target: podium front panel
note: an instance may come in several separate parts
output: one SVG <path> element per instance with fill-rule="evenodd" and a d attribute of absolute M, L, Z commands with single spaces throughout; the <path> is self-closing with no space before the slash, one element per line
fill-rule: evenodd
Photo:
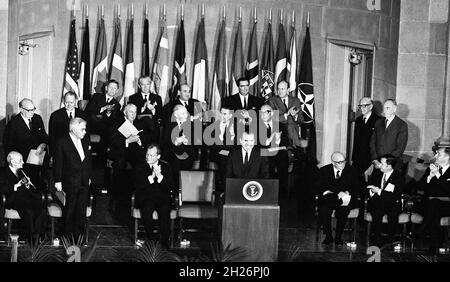
<path fill-rule="evenodd" d="M 262 205 L 257 206 L 243 205 L 223 205 L 222 242 L 225 248 L 230 242 L 232 248 L 241 247 L 246 250 L 247 256 L 241 261 L 264 262 L 270 262 L 277 261 L 278 251 L 279 229 L 279 220 L 280 210 L 279 206 L 271 205 L 264 206 Z"/>

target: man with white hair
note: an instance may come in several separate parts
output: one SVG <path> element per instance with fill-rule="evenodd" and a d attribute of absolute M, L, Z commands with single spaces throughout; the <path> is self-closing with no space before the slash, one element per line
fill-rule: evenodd
<path fill-rule="evenodd" d="M 63 214 L 65 221 L 65 235 L 76 239 L 85 232 L 86 222 L 86 211 L 89 194 L 89 186 L 91 181 L 92 171 L 92 157 L 88 138 L 84 138 L 86 134 L 86 121 L 80 118 L 75 118 L 70 121 L 69 126 L 70 133 L 58 140 L 55 149 L 53 170 L 54 174 L 55 188 L 59 191 L 63 190 L 66 194 L 66 202 L 63 210 Z"/>
<path fill-rule="evenodd" d="M 42 199 L 42 194 L 35 188 L 33 181 L 25 172 L 23 165 L 24 164 L 22 156 L 19 152 L 13 151 L 8 153 L 7 158 L 8 167 L 5 172 L 5 185 L 2 192 L 6 195 L 6 203 L 4 207 L 17 210 L 21 219 L 23 222 L 24 234 L 27 240 L 32 240 L 34 236 L 41 236 L 42 239 L 45 234 L 46 220 L 46 212 L 44 203 Z"/>

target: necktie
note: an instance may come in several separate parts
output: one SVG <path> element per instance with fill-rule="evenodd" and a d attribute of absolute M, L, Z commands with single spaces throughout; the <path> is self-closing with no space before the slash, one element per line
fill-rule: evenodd
<path fill-rule="evenodd" d="M 247 109 L 247 97 L 244 97 L 244 109 Z"/>
<path fill-rule="evenodd" d="M 288 103 L 287 98 L 284 98 L 283 100 L 286 107 L 288 110 Z"/>
<path fill-rule="evenodd" d="M 228 130 L 228 128 L 225 124 L 224 131 L 222 137 L 222 138 L 224 145 L 226 141 L 226 134 Z"/>
<path fill-rule="evenodd" d="M 112 99 L 108 97 L 106 101 L 106 104 L 109 104 L 111 100 Z"/>
<path fill-rule="evenodd" d="M 340 173 L 339 169 L 336 173 L 336 179 L 339 179 L 340 177 Z"/>
<path fill-rule="evenodd" d="M 72 112 L 69 112 L 69 118 L 70 120 L 73 119 Z"/>
<path fill-rule="evenodd" d="M 28 126 L 31 132 L 32 128 L 32 120 L 30 119 L 28 119 Z"/>
<path fill-rule="evenodd" d="M 389 127 L 388 126 L 388 119 L 385 119 L 385 128 Z"/>
<path fill-rule="evenodd" d="M 271 125 L 269 124 L 267 124 L 267 138 L 270 138 L 272 132 L 271 129 Z"/>
<path fill-rule="evenodd" d="M 179 133 L 179 137 L 182 137 L 183 133 L 183 130 L 182 125 L 180 122 L 178 125 Z"/>
<path fill-rule="evenodd" d="M 249 158 L 247 150 L 245 154 L 244 166 L 247 166 L 249 161 Z"/>
<path fill-rule="evenodd" d="M 365 125 L 367 121 L 367 118 L 365 117 L 363 119 Z"/>
<path fill-rule="evenodd" d="M 383 174 L 382 183 L 382 187 L 380 188 L 384 189 L 386 185 L 386 174 Z"/>
<path fill-rule="evenodd" d="M 144 95 L 144 102 L 148 102 L 148 95 Z"/>
<path fill-rule="evenodd" d="M 439 173 L 442 177 L 443 172 L 442 167 L 440 167 L 439 169 Z"/>

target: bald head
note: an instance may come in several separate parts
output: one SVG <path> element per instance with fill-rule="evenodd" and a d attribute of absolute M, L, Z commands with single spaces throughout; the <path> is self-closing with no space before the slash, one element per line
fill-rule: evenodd
<path fill-rule="evenodd" d="M 333 165 L 336 169 L 341 171 L 345 168 L 345 164 L 346 162 L 344 154 L 340 152 L 334 152 L 331 156 L 331 160 Z"/>
<path fill-rule="evenodd" d="M 16 169 L 21 168 L 22 168 L 23 164 L 23 160 L 22 156 L 19 152 L 13 151 L 11 151 L 7 156 L 7 162 L 9 166 Z"/>
<path fill-rule="evenodd" d="M 21 115 L 25 118 L 27 119 L 31 119 L 33 116 L 36 109 L 31 99 L 25 98 L 21 100 L 19 104 L 20 110 Z"/>
<path fill-rule="evenodd" d="M 283 99 L 284 98 L 288 95 L 288 83 L 286 81 L 282 81 L 278 83 L 277 88 L 277 93 L 279 97 Z"/>

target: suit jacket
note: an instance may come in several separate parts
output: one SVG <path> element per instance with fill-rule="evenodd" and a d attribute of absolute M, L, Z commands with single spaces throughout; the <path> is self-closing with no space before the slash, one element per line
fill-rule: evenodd
<path fill-rule="evenodd" d="M 382 182 L 383 174 L 380 170 L 375 170 L 370 179 L 369 180 L 369 185 L 373 185 L 383 189 L 380 196 L 377 194 L 371 197 L 371 201 L 374 202 L 378 200 L 383 202 L 384 205 L 389 204 L 395 204 L 399 200 L 403 190 L 404 186 L 404 176 L 400 173 L 398 171 L 394 170 L 389 178 L 385 183 L 385 187 L 380 187 Z M 394 191 L 392 192 L 386 191 L 385 188 L 390 184 L 394 185 Z"/>
<path fill-rule="evenodd" d="M 145 103 L 141 92 L 139 92 L 132 95 L 128 98 L 128 103 L 131 103 L 137 106 L 137 115 L 144 114 L 152 114 L 150 110 L 146 108 L 143 113 L 141 110 Z M 152 104 L 156 103 L 154 119 L 155 118 L 157 119 L 162 118 L 162 100 L 160 96 L 152 93 L 149 93 L 149 100 Z"/>
<path fill-rule="evenodd" d="M 163 161 L 159 160 L 157 164 L 161 166 L 161 172 L 163 176 L 162 182 L 158 184 L 156 176 L 154 179 L 154 183 L 150 184 L 148 177 L 153 173 L 150 167 L 147 163 L 143 163 L 139 165 L 136 169 L 136 180 L 135 184 L 136 190 L 136 203 L 138 208 L 142 207 L 144 203 L 148 200 L 155 201 L 167 201 L 169 204 L 172 191 L 176 188 L 173 181 L 173 176 L 171 168 L 169 164 Z"/>
<path fill-rule="evenodd" d="M 126 148 L 126 139 L 124 135 L 118 131 L 119 127 L 125 122 L 125 117 L 117 120 L 112 129 L 110 139 L 110 147 L 109 156 L 111 160 L 133 159 L 133 161 L 139 161 L 145 155 L 144 150 L 152 139 L 151 134 L 145 126 L 147 124 L 141 120 L 135 119 L 133 123 L 137 130 L 143 130 L 138 134 L 141 141 L 141 145 L 135 142 L 130 144 Z"/>
<path fill-rule="evenodd" d="M 283 102 L 283 100 L 278 96 L 274 96 L 269 99 L 268 103 L 272 108 L 274 110 L 278 110 L 279 114 L 279 121 L 282 123 L 287 123 L 290 121 L 299 125 L 303 124 L 304 121 L 303 116 L 301 109 L 301 104 L 300 100 L 296 97 L 291 97 L 293 96 L 288 95 L 288 109 L 286 106 Z M 292 117 L 290 114 L 287 120 L 285 117 L 285 115 L 291 107 L 295 107 L 300 110 L 296 117 Z"/>
<path fill-rule="evenodd" d="M 389 128 L 385 128 L 385 119 L 380 119 L 375 122 L 374 130 L 370 142 L 371 161 L 379 159 L 382 155 L 387 154 L 392 154 L 394 157 L 399 158 L 401 157 L 406 147 L 408 138 L 408 127 L 406 123 L 396 115 L 388 127 Z"/>
<path fill-rule="evenodd" d="M 423 189 L 427 197 L 450 197 L 450 168 L 448 168 L 442 176 L 438 179 L 435 177 L 431 178 L 430 182 L 427 184 L 427 179 L 430 173 L 430 169 L 428 167 L 425 173 L 419 181 L 418 184 L 419 189 Z"/>
<path fill-rule="evenodd" d="M 269 133 L 269 129 L 266 125 L 261 119 L 258 126 L 258 133 L 255 137 L 259 138 L 258 139 L 258 143 L 261 148 L 266 148 L 284 146 L 289 146 L 289 142 L 287 128 L 286 124 L 281 123 L 277 123 L 277 121 L 273 120 L 272 121 L 272 126 Z M 281 138 L 280 143 L 278 146 L 275 142 L 275 137 L 270 144 L 271 145 L 267 145 L 267 140 L 270 138 L 271 134 L 275 132 L 276 128 L 277 126 L 278 128 L 277 132 L 281 132 Z"/>
<path fill-rule="evenodd" d="M 247 108 L 244 109 L 243 105 L 242 105 L 240 97 L 240 94 L 235 94 L 224 99 L 223 103 L 226 106 L 230 109 L 235 111 L 238 110 L 245 109 L 243 110 L 249 110 L 253 109 L 258 111 L 264 103 L 264 99 L 248 94 Z"/>
<path fill-rule="evenodd" d="M 210 145 L 211 154 L 213 157 L 213 159 L 217 159 L 219 152 L 223 150 L 230 152 L 233 150 L 237 143 L 237 139 L 236 124 L 235 119 L 231 119 L 228 126 L 222 136 L 222 141 L 219 136 L 220 134 L 220 120 L 218 120 L 208 126 L 208 129 L 214 130 L 211 133 L 212 141 L 211 139 L 212 144 L 207 143 L 207 145 Z M 206 136 L 210 136 L 210 135 L 205 130 Z"/>
<path fill-rule="evenodd" d="M 68 116 L 65 108 L 62 108 L 55 111 L 50 115 L 49 126 L 49 138 L 50 152 L 53 156 L 53 151 L 57 140 L 62 137 L 69 133 L 69 124 L 70 120 Z M 87 121 L 87 117 L 83 111 L 75 107 L 75 117 L 79 117 Z"/>
<path fill-rule="evenodd" d="M 14 185 L 18 183 L 23 177 L 19 169 L 17 177 L 11 170 L 8 166 L 5 170 L 5 182 L 1 192 L 5 195 L 6 199 L 5 207 L 7 208 L 20 209 L 24 207 L 29 200 L 37 200 L 37 202 L 41 202 L 41 196 L 38 190 L 31 188 L 27 189 L 23 184 L 18 187 L 17 191 L 14 191 Z M 33 180 L 30 181 L 34 184 Z M 29 174 L 26 175 L 29 176 Z"/>
<path fill-rule="evenodd" d="M 85 111 L 86 115 L 90 117 L 100 115 L 104 118 L 108 118 L 105 110 L 103 113 L 100 113 L 101 108 L 107 105 L 106 100 L 106 94 L 104 93 L 95 93 L 87 105 Z M 107 104 L 110 105 L 114 105 L 114 108 L 109 118 L 116 118 L 120 112 L 121 108 L 120 103 L 114 98 Z"/>
<path fill-rule="evenodd" d="M 37 114 L 34 114 L 31 120 L 32 127 L 31 131 L 19 113 L 12 118 L 8 124 L 5 130 L 4 140 L 5 151 L 7 155 L 11 151 L 16 151 L 22 154 L 23 159 L 26 162 L 29 153 L 31 149 L 36 149 L 39 145 L 43 143 L 48 144 L 49 139 L 44 126 L 41 116 Z"/>
<path fill-rule="evenodd" d="M 315 185 L 316 183 L 316 190 L 319 196 L 319 198 L 323 197 L 323 193 L 328 190 L 329 190 L 336 194 L 336 195 L 340 192 L 348 191 L 352 197 L 349 205 L 353 205 L 356 203 L 357 195 L 359 195 L 359 177 L 358 179 L 355 169 L 351 165 L 347 164 L 343 170 L 339 179 L 336 179 L 332 163 L 320 168 Z"/>
<path fill-rule="evenodd" d="M 370 153 L 370 141 L 375 127 L 375 123 L 380 117 L 373 112 L 365 124 L 362 115 L 355 119 L 355 124 L 354 139 L 352 156 L 353 166 L 360 171 L 364 171 L 371 165 L 372 159 Z"/>
<path fill-rule="evenodd" d="M 197 99 L 191 98 L 188 101 L 187 111 L 188 111 L 191 116 L 195 116 L 197 114 L 202 112 L 203 111 L 201 107 L 200 103 Z M 184 103 L 178 98 L 174 100 L 171 107 L 171 112 L 173 112 L 173 107 L 175 107 L 177 105 L 184 105 Z"/>
<path fill-rule="evenodd" d="M 67 135 L 59 139 L 56 144 L 53 164 L 54 182 L 62 182 L 63 191 L 71 191 L 80 187 L 89 187 L 89 180 L 92 174 L 92 159 L 89 141 L 86 137 L 81 140 L 85 157 L 83 161 L 82 161 L 72 140 L 68 133 Z"/>
<path fill-rule="evenodd" d="M 197 154 L 195 149 L 193 145 L 194 143 L 194 134 L 192 123 L 188 121 L 183 123 L 180 130 L 176 122 L 171 122 L 166 126 L 164 134 L 163 141 L 162 145 L 165 151 L 166 156 L 170 159 L 176 158 L 175 154 L 176 155 L 183 155 L 183 153 L 187 153 L 191 158 L 195 158 Z M 188 141 L 188 145 L 182 144 L 175 147 L 175 141 L 176 137 L 184 134 Z"/>
<path fill-rule="evenodd" d="M 226 174 L 226 178 L 260 179 L 266 179 L 270 178 L 269 164 L 267 158 L 262 156 L 259 148 L 255 147 L 253 148 L 250 156 L 249 157 L 249 162 L 247 166 L 244 166 L 243 162 L 242 151 L 242 147 L 238 147 L 230 153 L 227 163 Z"/>

